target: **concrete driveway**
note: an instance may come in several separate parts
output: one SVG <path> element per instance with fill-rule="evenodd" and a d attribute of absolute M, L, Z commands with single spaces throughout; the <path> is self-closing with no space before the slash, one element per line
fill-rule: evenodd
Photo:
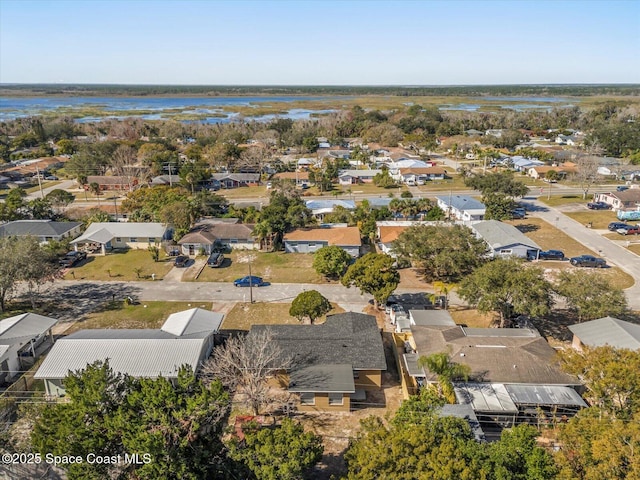
<path fill-rule="evenodd" d="M 623 247 L 602 236 L 597 230 L 588 229 L 582 224 L 565 215 L 559 210 L 541 202 L 536 198 L 528 197 L 523 200 L 533 207 L 528 214 L 532 216 L 541 218 L 565 233 L 606 260 L 608 264 L 617 266 L 633 277 L 636 283 L 625 291 L 630 309 L 640 311 L 640 257 Z"/>

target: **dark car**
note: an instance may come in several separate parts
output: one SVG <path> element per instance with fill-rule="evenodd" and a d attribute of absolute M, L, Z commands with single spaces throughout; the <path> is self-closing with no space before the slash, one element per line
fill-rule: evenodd
<path fill-rule="evenodd" d="M 636 235 L 640 234 L 640 226 L 638 225 L 624 225 L 626 226 L 617 229 L 616 232 L 622 235 Z"/>
<path fill-rule="evenodd" d="M 611 222 L 608 226 L 608 230 L 611 231 L 616 231 L 621 228 L 626 228 L 627 226 L 627 224 L 622 222 Z"/>
<path fill-rule="evenodd" d="M 587 208 L 594 210 L 606 210 L 610 209 L 610 205 L 607 204 L 603 202 L 590 202 L 588 203 L 587 204 Z"/>
<path fill-rule="evenodd" d="M 586 267 L 602 268 L 606 267 L 606 260 L 590 255 L 582 255 L 580 256 L 571 258 L 570 263 L 575 266 Z"/>
<path fill-rule="evenodd" d="M 616 190 L 619 192 L 621 192 L 629 189 L 629 187 L 627 186 L 617 186 Z"/>
<path fill-rule="evenodd" d="M 69 252 L 63 257 L 59 260 L 59 265 L 66 268 L 72 267 L 82 260 L 86 259 L 87 255 L 86 252 L 74 251 Z"/>
<path fill-rule="evenodd" d="M 174 262 L 175 267 L 184 267 L 188 264 L 189 260 L 189 256 L 181 255 L 177 257 L 176 258 Z"/>
<path fill-rule="evenodd" d="M 212 252 L 207 261 L 207 265 L 214 268 L 220 267 L 224 261 L 224 256 L 222 253 L 214 252 Z"/>
<path fill-rule="evenodd" d="M 539 260 L 564 260 L 565 256 L 563 252 L 559 250 L 550 250 L 546 251 L 539 251 L 537 258 Z M 536 251 L 529 251 L 527 254 L 527 258 L 530 260 L 536 260 Z"/>
<path fill-rule="evenodd" d="M 241 278 L 237 279 L 233 282 L 235 287 L 243 287 L 256 286 L 258 287 L 264 285 L 263 279 L 261 277 L 253 276 L 246 276 Z"/>
<path fill-rule="evenodd" d="M 512 219 L 524 219 L 526 216 L 526 212 L 524 209 L 520 209 L 518 208 L 511 211 L 511 215 Z"/>

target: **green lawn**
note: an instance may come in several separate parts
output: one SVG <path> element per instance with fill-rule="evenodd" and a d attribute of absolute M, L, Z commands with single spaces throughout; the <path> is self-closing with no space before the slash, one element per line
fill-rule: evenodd
<path fill-rule="evenodd" d="M 160 281 L 173 265 L 173 258 L 167 257 L 161 250 L 159 262 L 154 262 L 150 252 L 143 250 L 130 250 L 109 253 L 105 256 L 99 255 L 91 255 L 84 261 L 64 273 L 64 280 L 103 280 L 124 281 L 151 280 L 151 275 L 155 273 L 155 279 Z M 135 273 L 135 268 L 141 268 L 140 277 Z"/>
<path fill-rule="evenodd" d="M 552 195 L 549 199 L 544 195 L 539 197 L 540 201 L 548 205 L 553 207 L 565 205 L 570 204 L 585 204 L 592 200 L 591 199 L 592 195 L 588 195 L 587 199 L 583 199 L 581 195 L 560 195 L 562 196 Z"/>
<path fill-rule="evenodd" d="M 215 192 L 216 194 L 224 197 L 230 199 L 242 198 L 247 197 L 253 197 L 258 198 L 263 197 L 268 198 L 270 194 L 270 191 L 266 189 L 265 185 L 260 186 L 242 187 L 226 189 L 221 189 Z"/>
<path fill-rule="evenodd" d="M 467 188 L 464 184 L 463 178 L 459 175 L 452 175 L 450 179 L 429 181 L 422 185 L 417 187 L 420 191 L 424 193 L 428 193 L 432 191 L 438 191 L 459 190 Z M 473 190 L 469 189 L 471 191 Z"/>
<path fill-rule="evenodd" d="M 259 302 L 254 304 L 244 303 L 237 303 L 225 317 L 220 329 L 231 330 L 250 330 L 252 325 L 274 325 L 291 324 L 296 325 L 301 323 L 296 318 L 289 315 L 290 304 L 280 303 L 271 303 Z M 332 303 L 333 308 L 328 315 L 344 312 L 342 308 Z M 315 321 L 316 324 L 325 322 L 326 315 Z"/>
<path fill-rule="evenodd" d="M 142 302 L 136 305 L 126 305 L 122 302 L 108 302 L 101 310 L 86 315 L 78 321 L 72 324 L 64 333 L 69 334 L 79 330 L 88 329 L 103 329 L 107 328 L 118 329 L 157 329 L 162 325 L 170 314 L 196 307 L 211 310 L 211 304 L 203 302 L 168 302 L 158 301 Z"/>
<path fill-rule="evenodd" d="M 313 254 L 302 254 L 278 252 L 263 252 L 233 251 L 229 254 L 225 254 L 225 260 L 222 267 L 218 268 L 205 267 L 197 280 L 205 282 L 228 282 L 249 274 L 249 265 L 238 261 L 250 255 L 255 257 L 251 264 L 251 271 L 252 275 L 260 276 L 266 281 L 274 283 L 327 283 L 323 276 L 316 273 L 312 266 Z"/>
<path fill-rule="evenodd" d="M 615 213 L 609 210 L 588 210 L 590 211 L 576 212 L 564 212 L 565 215 L 585 225 L 590 222 L 592 223 L 592 228 L 597 229 L 607 229 L 609 223 L 618 221 Z"/>

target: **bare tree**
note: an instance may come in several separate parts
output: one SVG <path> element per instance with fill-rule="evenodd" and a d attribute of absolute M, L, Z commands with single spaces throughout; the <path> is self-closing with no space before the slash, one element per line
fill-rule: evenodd
<path fill-rule="evenodd" d="M 588 193 L 591 187 L 595 184 L 598 173 L 598 163 L 597 158 L 593 155 L 578 154 L 575 159 L 577 171 L 573 177 L 576 182 L 578 182 L 583 192 L 583 199 L 586 199 Z"/>
<path fill-rule="evenodd" d="M 139 175 L 142 169 L 138 161 L 136 150 L 126 145 L 120 145 L 114 152 L 111 160 L 111 164 L 114 174 L 122 177 L 126 179 L 130 191 L 132 190 L 133 182 Z"/>
<path fill-rule="evenodd" d="M 211 358 L 205 362 L 201 374 L 207 382 L 218 378 L 226 388 L 233 392 L 242 393 L 245 402 L 257 416 L 262 408 L 270 400 L 268 380 L 277 373 L 289 369 L 292 363 L 275 341 L 272 332 L 269 328 L 253 330 L 248 335 L 229 338 L 224 346 L 216 348 Z"/>

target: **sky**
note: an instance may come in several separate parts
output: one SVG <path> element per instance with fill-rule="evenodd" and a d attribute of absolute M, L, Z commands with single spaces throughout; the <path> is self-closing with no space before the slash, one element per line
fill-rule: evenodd
<path fill-rule="evenodd" d="M 94 0 L 56 1 L 0 0 L 0 83 L 66 83 L 224 85 L 442 85 L 582 83 L 640 83 L 640 0 L 593 0 L 557 1 L 553 0 L 465 1 L 327 1 L 293 0 L 288 1 Z"/>

